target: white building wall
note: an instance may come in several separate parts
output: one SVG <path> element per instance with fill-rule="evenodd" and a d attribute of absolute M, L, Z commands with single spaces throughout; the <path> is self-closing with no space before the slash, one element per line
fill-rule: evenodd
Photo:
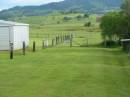
<path fill-rule="evenodd" d="M 0 20 L 0 50 L 9 50 L 10 48 L 10 43 L 13 43 L 14 45 L 14 50 L 21 49 L 22 49 L 22 44 L 24 40 L 25 42 L 27 47 L 29 44 L 29 24 L 18 23 L 9 21 L 6 21 Z"/>
<path fill-rule="evenodd" d="M 10 27 L 6 26 L 1 26 L 0 29 L 0 50 L 9 50 L 9 45 L 10 37 L 9 32 L 10 34 Z"/>
<path fill-rule="evenodd" d="M 15 50 L 23 48 L 22 47 L 23 40 L 25 43 L 27 47 L 29 43 L 29 26 L 25 26 L 23 25 L 21 26 L 13 26 L 13 43 L 14 41 L 13 45 L 14 43 L 14 48 Z"/>

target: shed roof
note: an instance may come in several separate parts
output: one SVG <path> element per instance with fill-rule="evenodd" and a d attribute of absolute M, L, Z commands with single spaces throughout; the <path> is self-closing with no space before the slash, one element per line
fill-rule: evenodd
<path fill-rule="evenodd" d="M 130 39 L 123 39 L 120 41 L 125 42 L 130 42 Z"/>
<path fill-rule="evenodd" d="M 0 26 L 28 26 L 30 24 L 20 23 L 9 21 L 0 20 Z"/>

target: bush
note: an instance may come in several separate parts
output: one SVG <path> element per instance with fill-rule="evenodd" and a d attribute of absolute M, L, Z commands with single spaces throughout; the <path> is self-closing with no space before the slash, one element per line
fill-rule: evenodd
<path fill-rule="evenodd" d="M 86 27 L 90 27 L 91 26 L 91 22 L 88 22 L 83 25 Z"/>
<path fill-rule="evenodd" d="M 65 16 L 63 19 L 65 21 L 72 20 L 72 18 L 70 17 Z"/>
<path fill-rule="evenodd" d="M 89 14 L 85 13 L 87 14 L 84 14 L 84 18 L 89 18 Z"/>
<path fill-rule="evenodd" d="M 60 24 L 60 21 L 57 21 L 57 24 Z"/>
<path fill-rule="evenodd" d="M 83 16 L 79 15 L 76 17 L 78 21 L 79 20 L 83 18 L 81 17 Z"/>
<path fill-rule="evenodd" d="M 111 12 L 106 14 L 102 17 L 100 27 L 102 31 L 102 36 L 103 38 L 107 38 L 111 39 L 112 37 L 116 35 L 118 38 L 123 39 L 129 39 L 130 37 L 130 16 L 127 16 L 121 13 L 117 12 Z"/>
<path fill-rule="evenodd" d="M 111 40 L 106 40 L 108 41 L 103 41 L 101 44 L 106 47 L 110 47 L 108 48 L 116 46 L 119 44 L 115 41 Z"/>

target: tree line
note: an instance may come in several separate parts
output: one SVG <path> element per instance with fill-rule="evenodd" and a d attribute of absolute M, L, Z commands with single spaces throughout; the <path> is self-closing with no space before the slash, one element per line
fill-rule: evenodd
<path fill-rule="evenodd" d="M 107 13 L 102 17 L 100 26 L 102 31 L 102 36 L 105 42 L 106 41 L 120 41 L 122 39 L 130 39 L 130 0 L 124 0 L 124 2 L 122 6 L 121 7 L 121 11 L 115 12 L 111 12 Z"/>

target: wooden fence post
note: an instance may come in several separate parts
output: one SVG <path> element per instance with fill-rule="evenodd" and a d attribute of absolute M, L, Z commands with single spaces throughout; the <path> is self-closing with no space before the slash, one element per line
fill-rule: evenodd
<path fill-rule="evenodd" d="M 59 44 L 59 37 L 57 35 L 57 44 Z"/>
<path fill-rule="evenodd" d="M 67 40 L 71 39 L 68 37 L 71 35 L 67 35 Z"/>
<path fill-rule="evenodd" d="M 23 55 L 25 55 L 26 50 L 25 46 L 26 47 L 25 41 L 23 41 Z"/>
<path fill-rule="evenodd" d="M 73 40 L 73 35 L 71 33 L 70 38 L 70 47 L 72 47 L 73 43 L 72 44 Z"/>
<path fill-rule="evenodd" d="M 52 48 L 54 45 L 54 39 L 52 39 Z"/>
<path fill-rule="evenodd" d="M 44 43 L 44 39 L 42 42 L 42 47 L 43 49 L 45 44 Z"/>
<path fill-rule="evenodd" d="M 37 51 L 36 50 L 36 44 L 34 40 L 33 42 L 33 52 Z"/>
<path fill-rule="evenodd" d="M 62 38 L 63 36 L 63 44 L 65 40 L 65 36 L 63 34 Z"/>
<path fill-rule="evenodd" d="M 62 43 L 63 43 L 63 39 L 62 35 L 60 36 L 61 42 Z"/>
<path fill-rule="evenodd" d="M 66 34 L 65 36 L 65 42 L 66 40 Z"/>
<path fill-rule="evenodd" d="M 58 35 L 58 45 L 60 42 L 60 37 Z"/>
<path fill-rule="evenodd" d="M 13 43 L 10 43 L 10 59 L 13 59 Z"/>
<path fill-rule="evenodd" d="M 58 44 L 57 35 L 56 37 L 56 46 Z"/>

